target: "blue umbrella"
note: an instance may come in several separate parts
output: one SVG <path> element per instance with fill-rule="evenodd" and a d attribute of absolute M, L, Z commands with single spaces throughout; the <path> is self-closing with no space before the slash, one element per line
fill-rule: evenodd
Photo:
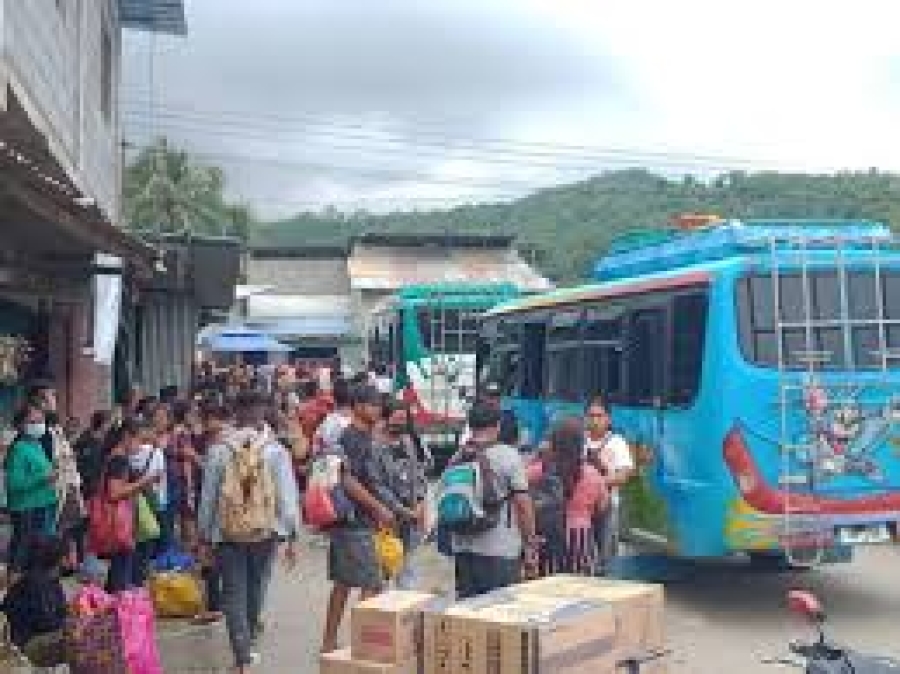
<path fill-rule="evenodd" d="M 266 353 L 283 352 L 288 352 L 292 350 L 290 346 L 284 344 L 274 339 L 266 333 L 246 330 L 226 330 L 208 336 L 204 341 L 207 348 L 214 352 L 241 352 L 245 353 L 254 352 Z"/>

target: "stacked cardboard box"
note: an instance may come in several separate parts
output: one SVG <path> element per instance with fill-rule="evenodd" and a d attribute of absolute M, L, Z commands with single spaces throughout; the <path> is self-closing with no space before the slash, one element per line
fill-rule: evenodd
<path fill-rule="evenodd" d="M 353 610 L 351 616 L 351 648 L 323 656 L 320 663 L 320 674 L 419 674 L 422 668 L 423 612 L 426 608 L 433 608 L 436 600 L 433 595 L 415 592 L 391 591 L 360 603 Z"/>
<path fill-rule="evenodd" d="M 369 662 L 355 659 L 351 656 L 351 649 L 348 648 L 322 656 L 320 663 L 320 674 L 419 674 L 419 667 L 416 661 L 412 660 L 405 663 L 395 664 L 385 664 Z"/>
<path fill-rule="evenodd" d="M 608 603 L 612 607 L 617 627 L 617 650 L 627 657 L 636 657 L 661 652 L 665 647 L 664 610 L 664 588 L 660 585 L 606 579 L 559 575 L 524 583 L 515 587 L 515 592 L 530 596 L 546 596 L 587 599 Z M 653 669 L 648 665 L 644 671 L 662 671 L 662 664 Z"/>
<path fill-rule="evenodd" d="M 661 652 L 664 646 L 663 615 L 663 590 L 659 586 L 568 576 L 558 576 L 520 585 L 473 599 L 459 602 L 443 610 L 427 607 L 424 620 L 425 674 L 563 674 L 570 672 L 616 673 L 618 663 L 629 658 L 640 658 Z M 659 674 L 665 671 L 664 660 L 658 660 L 642 666 L 642 673 Z"/>
<path fill-rule="evenodd" d="M 618 674 L 617 664 L 630 658 L 642 658 L 661 652 L 665 646 L 663 615 L 664 597 L 662 586 L 573 576 L 555 576 L 504 589 L 479 597 L 454 603 L 439 600 L 431 595 L 411 592 L 390 592 L 358 605 L 351 614 L 351 648 L 322 657 L 320 674 L 517 674 Z M 663 674 L 666 670 L 664 659 L 643 665 L 641 674 Z"/>
<path fill-rule="evenodd" d="M 474 599 L 460 602 L 442 612 L 427 612 L 425 618 L 425 674 L 563 674 L 581 672 L 613 672 L 615 665 L 615 619 L 610 606 L 601 602 L 542 596 L 528 596 L 502 590 Z"/>

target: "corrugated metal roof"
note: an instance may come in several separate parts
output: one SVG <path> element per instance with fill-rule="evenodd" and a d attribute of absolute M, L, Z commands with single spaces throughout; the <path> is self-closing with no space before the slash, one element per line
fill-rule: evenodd
<path fill-rule="evenodd" d="M 508 249 L 515 240 L 516 236 L 509 234 L 487 234 L 443 232 L 377 232 L 373 231 L 360 234 L 351 238 L 351 246 L 358 244 L 381 246 L 412 247 L 418 248 L 431 246 L 438 247 Z"/>
<path fill-rule="evenodd" d="M 288 319 L 304 317 L 344 317 L 349 316 L 351 309 L 349 296 L 324 295 L 320 296 L 297 295 L 261 294 L 247 297 L 247 315 L 254 320 L 277 319 Z"/>
<path fill-rule="evenodd" d="M 444 282 L 489 283 L 509 283 L 524 291 L 545 291 L 552 287 L 551 283 L 529 265 L 513 250 L 473 250 L 445 249 L 433 255 L 421 250 L 412 252 L 397 250 L 357 247 L 348 264 L 352 289 L 393 291 L 409 285 Z"/>
<path fill-rule="evenodd" d="M 119 6 L 120 20 L 123 27 L 147 31 L 183 36 L 187 34 L 187 27 L 185 15 L 184 0 L 119 0 Z"/>

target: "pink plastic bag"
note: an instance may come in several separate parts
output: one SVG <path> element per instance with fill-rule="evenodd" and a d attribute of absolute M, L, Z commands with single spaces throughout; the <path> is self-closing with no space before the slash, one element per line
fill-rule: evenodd
<path fill-rule="evenodd" d="M 116 609 L 123 639 L 125 654 L 131 674 L 163 674 L 156 638 L 154 612 L 151 597 L 146 589 L 136 589 L 122 592 L 116 595 Z"/>

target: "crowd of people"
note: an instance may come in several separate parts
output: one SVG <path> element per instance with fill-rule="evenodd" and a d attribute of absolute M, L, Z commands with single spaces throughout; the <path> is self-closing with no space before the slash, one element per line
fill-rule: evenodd
<path fill-rule="evenodd" d="M 8 591 L 3 606 L 18 644 L 24 648 L 60 630 L 66 614 L 59 578 L 67 572 L 102 581 L 112 593 L 144 586 L 155 559 L 173 550 L 189 552 L 203 569 L 208 611 L 195 618 L 201 621 L 225 620 L 237 671 L 242 674 L 257 662 L 268 587 L 279 556 L 289 569 L 297 565 L 298 543 L 306 532 L 302 510 L 307 477 L 318 456 L 339 456 L 341 471 L 338 486 L 352 513 L 327 529 L 329 579 L 332 584 L 321 651 L 334 651 L 348 600 L 354 589 L 366 598 L 382 591 L 388 582 L 376 543 L 377 534 L 388 530 L 402 542 L 405 561 L 391 583 L 412 590 L 419 582 L 413 551 L 430 539 L 454 559 L 457 594 L 466 598 L 517 582 L 525 576 L 558 572 L 598 573 L 614 553 L 619 499 L 617 492 L 635 470 L 627 444 L 610 430 L 609 416 L 600 399 L 591 402 L 584 417 L 557 419 L 546 441 L 529 454 L 521 450 L 515 417 L 501 409 L 499 389 L 488 384 L 470 408 L 458 451 L 448 465 L 477 464 L 491 480 L 497 501 L 483 507 L 497 513 L 479 528 L 453 529 L 443 521 L 425 477 L 433 464 L 431 452 L 418 433 L 415 411 L 388 392 L 382 368 L 358 376 L 327 375 L 289 366 L 264 370 L 242 366 L 220 369 L 202 366 L 190 392 L 168 389 L 151 398 L 135 388 L 118 409 L 95 411 L 83 431 L 60 423 L 52 384 L 34 385 L 15 419 L 15 434 L 7 444 L 3 460 L 6 507 L 13 528 L 8 553 Z M 132 544 L 111 545 L 97 520 L 112 509 L 136 513 L 137 529 L 148 510 L 158 526 L 149 538 L 134 533 Z"/>

